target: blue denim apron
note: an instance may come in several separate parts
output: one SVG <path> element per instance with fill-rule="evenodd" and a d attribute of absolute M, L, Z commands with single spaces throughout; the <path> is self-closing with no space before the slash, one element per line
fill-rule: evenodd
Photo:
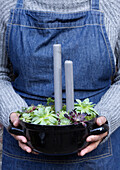
<path fill-rule="evenodd" d="M 92 102 L 97 103 L 108 89 L 111 83 L 111 77 L 114 76 L 115 68 L 113 56 L 109 41 L 106 32 L 104 24 L 104 17 L 103 13 L 99 11 L 99 0 L 92 0 L 90 10 L 67 14 L 52 12 L 46 12 L 26 10 L 22 9 L 23 5 L 23 0 L 18 0 L 16 8 L 11 10 L 11 13 L 6 32 L 6 42 L 7 54 L 13 66 L 13 70 L 16 77 L 15 81 L 13 83 L 13 87 L 18 94 L 25 99 L 28 105 L 41 103 L 45 104 L 47 97 L 54 97 L 53 76 L 53 44 L 58 43 L 62 45 L 62 77 L 63 101 L 65 101 L 65 85 L 64 62 L 69 59 L 73 61 L 74 77 L 75 99 L 80 99 L 82 100 L 89 97 Z M 98 170 L 100 169 L 107 170 L 119 169 L 120 165 L 120 146 L 118 145 L 119 137 L 118 139 L 119 129 L 103 144 L 100 144 L 98 148 L 83 157 L 78 157 L 77 154 L 73 154 L 60 156 L 53 156 L 41 154 L 38 155 L 30 154 L 24 151 L 18 146 L 18 142 L 4 129 L 3 146 L 3 170 L 56 170 Z"/>

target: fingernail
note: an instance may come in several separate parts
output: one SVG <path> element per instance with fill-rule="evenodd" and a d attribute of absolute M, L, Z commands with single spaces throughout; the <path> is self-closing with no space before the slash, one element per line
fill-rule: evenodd
<path fill-rule="evenodd" d="M 82 152 L 81 151 L 80 156 L 84 156 L 84 152 Z"/>
<path fill-rule="evenodd" d="M 14 126 L 16 126 L 18 122 L 16 119 L 14 122 Z"/>
<path fill-rule="evenodd" d="M 16 122 L 14 122 L 13 125 L 16 126 Z"/>
<path fill-rule="evenodd" d="M 91 138 L 87 138 L 87 142 L 91 142 Z"/>
<path fill-rule="evenodd" d="M 100 125 L 102 125 L 102 123 L 101 119 L 98 119 L 99 126 Z"/>
<path fill-rule="evenodd" d="M 26 149 L 26 150 L 29 154 L 31 152 L 29 148 Z"/>
<path fill-rule="evenodd" d="M 26 139 L 23 139 L 23 143 L 26 143 L 27 142 Z"/>

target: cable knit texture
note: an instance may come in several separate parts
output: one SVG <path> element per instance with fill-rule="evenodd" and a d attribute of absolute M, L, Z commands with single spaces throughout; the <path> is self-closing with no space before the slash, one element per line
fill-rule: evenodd
<path fill-rule="evenodd" d="M 15 8 L 16 0 L 0 0 L 0 56 L 0 122 L 7 128 L 9 124 L 9 114 L 18 110 L 21 110 L 22 107 L 27 107 L 27 105 L 23 99 L 17 94 L 15 92 L 11 84 L 11 77 L 10 79 L 11 72 L 9 61 L 6 55 L 5 48 L 5 34 L 8 18 L 9 20 L 10 10 L 11 8 Z M 120 1 L 118 0 L 100 0 L 100 10 L 104 12 L 105 18 L 105 23 L 106 29 L 111 45 L 114 54 L 114 58 L 115 64 L 117 64 L 119 68 L 120 66 L 120 11 L 119 13 L 120 5 Z M 96 105 L 95 109 L 101 114 L 99 115 L 104 115 L 108 120 L 110 126 L 110 130 L 109 135 L 110 135 L 119 127 L 120 121 L 120 70 L 117 71 L 115 81 L 114 82 L 106 93 L 102 98 L 100 102 Z M 88 0 L 53 0 L 24 0 L 24 4 L 23 7 L 24 9 L 40 11 L 51 11 L 65 13 L 78 12 L 84 10 L 89 10 L 90 6 L 90 1 Z"/>

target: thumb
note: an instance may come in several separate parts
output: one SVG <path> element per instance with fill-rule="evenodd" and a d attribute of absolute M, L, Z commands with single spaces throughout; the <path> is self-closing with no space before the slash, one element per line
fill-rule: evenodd
<path fill-rule="evenodd" d="M 16 113 L 11 113 L 10 118 L 11 121 L 15 127 L 19 125 L 19 115 Z"/>
<path fill-rule="evenodd" d="M 103 125 L 104 123 L 105 125 L 106 119 L 104 116 L 100 116 L 102 117 L 97 118 L 96 122 L 98 125 L 99 126 Z"/>

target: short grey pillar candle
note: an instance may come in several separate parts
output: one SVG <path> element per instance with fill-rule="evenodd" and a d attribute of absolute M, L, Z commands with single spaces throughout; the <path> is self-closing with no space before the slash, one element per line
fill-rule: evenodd
<path fill-rule="evenodd" d="M 74 109 L 74 90 L 73 75 L 73 63 L 74 62 L 67 60 L 65 62 L 65 77 L 66 91 L 66 101 L 67 111 L 72 111 L 70 110 Z"/>
<path fill-rule="evenodd" d="M 61 44 L 55 44 L 53 45 L 53 49 L 54 65 L 54 90 L 55 106 L 55 111 L 57 112 L 61 110 L 62 108 L 62 68 L 61 59 L 62 61 L 61 56 Z"/>

